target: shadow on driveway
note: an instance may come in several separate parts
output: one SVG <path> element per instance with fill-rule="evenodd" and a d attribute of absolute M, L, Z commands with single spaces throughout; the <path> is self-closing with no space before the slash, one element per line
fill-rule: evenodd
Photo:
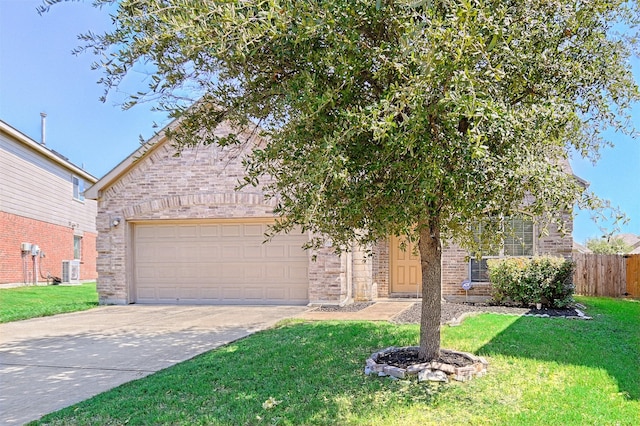
<path fill-rule="evenodd" d="M 0 325 L 0 424 L 16 425 L 40 418 L 44 414 L 60 409 L 122 384 L 145 376 L 271 326 L 283 319 L 295 316 L 305 311 L 307 307 L 287 306 L 152 306 L 131 305 L 103 307 L 88 311 L 9 323 Z"/>

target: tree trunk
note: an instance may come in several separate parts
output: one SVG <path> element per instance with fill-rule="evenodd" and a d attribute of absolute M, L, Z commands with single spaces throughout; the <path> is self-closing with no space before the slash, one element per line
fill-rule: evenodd
<path fill-rule="evenodd" d="M 420 330 L 420 346 L 419 355 L 422 360 L 428 361 L 438 359 L 440 352 L 440 330 L 441 308 L 441 256 L 440 231 L 439 226 L 432 223 L 420 230 L 420 238 L 418 243 L 421 262 L 422 280 L 422 308 Z"/>

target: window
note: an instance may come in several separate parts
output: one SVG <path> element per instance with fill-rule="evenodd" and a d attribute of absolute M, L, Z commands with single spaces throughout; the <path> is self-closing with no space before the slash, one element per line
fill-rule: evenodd
<path fill-rule="evenodd" d="M 533 223 L 528 217 L 513 217 L 505 220 L 505 225 L 507 227 L 506 237 L 504 243 L 503 255 L 508 256 L 533 256 Z"/>
<path fill-rule="evenodd" d="M 489 282 L 488 274 L 487 259 L 509 256 L 514 256 L 529 257 L 534 255 L 534 225 L 531 219 L 526 216 L 511 217 L 503 219 L 503 225 L 505 228 L 505 238 L 499 251 L 500 252 L 483 254 L 480 260 L 472 258 L 470 262 L 470 278 L 472 282 Z M 481 224 L 476 232 L 482 232 Z"/>
<path fill-rule="evenodd" d="M 479 260 L 472 258 L 470 267 L 471 269 L 470 273 L 472 282 L 489 282 L 488 273 L 487 258 L 483 258 Z"/>
<path fill-rule="evenodd" d="M 74 259 L 79 260 L 81 259 L 82 247 L 82 237 L 80 236 L 74 236 Z"/>
<path fill-rule="evenodd" d="M 73 176 L 72 175 L 73 191 L 73 198 L 80 201 L 84 201 L 85 200 L 84 195 L 84 183 L 83 179 Z"/>

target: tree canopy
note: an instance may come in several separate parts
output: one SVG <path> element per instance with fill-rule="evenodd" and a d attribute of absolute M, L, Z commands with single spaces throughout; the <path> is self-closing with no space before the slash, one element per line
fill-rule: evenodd
<path fill-rule="evenodd" d="M 103 71 L 102 82 L 108 90 L 119 85 L 131 70 L 142 67 L 149 73 L 149 88 L 131 96 L 128 106 L 151 98 L 181 121 L 181 126 L 168 133 L 178 148 L 197 145 L 240 143 L 232 138 L 217 139 L 212 130 L 224 119 L 241 128 L 256 122 L 269 142 L 246 160 L 246 184 L 264 184 L 266 193 L 278 199 L 276 232 L 300 225 L 317 237 L 311 247 L 330 239 L 339 251 L 355 241 L 366 245 L 392 234 L 409 236 L 419 242 L 423 271 L 423 313 L 430 312 L 429 325 L 422 324 L 422 342 L 431 341 L 428 351 L 422 343 L 422 356 L 434 356 L 439 316 L 441 239 L 453 240 L 475 252 L 488 243 L 499 244 L 503 231 L 498 221 L 487 221 L 482 242 L 473 236 L 473 225 L 479 220 L 526 212 L 539 220 L 564 225 L 557 211 L 570 211 L 577 200 L 586 204 L 595 200 L 563 167 L 571 153 L 595 158 L 599 148 L 607 143 L 601 133 L 608 128 L 633 134 L 627 111 L 640 97 L 628 60 L 637 48 L 640 2 L 616 0 L 321 0 L 309 1 L 121 0 L 113 16 L 114 30 L 106 34 L 84 34 L 84 48 L 102 56 L 94 67 Z M 96 0 L 96 5 L 111 4 L 113 0 Z"/>
<path fill-rule="evenodd" d="M 589 249 L 594 253 L 599 254 L 624 254 L 629 252 L 633 249 L 622 238 L 616 237 L 612 237 L 608 238 L 597 238 L 587 239 L 585 246 Z"/>

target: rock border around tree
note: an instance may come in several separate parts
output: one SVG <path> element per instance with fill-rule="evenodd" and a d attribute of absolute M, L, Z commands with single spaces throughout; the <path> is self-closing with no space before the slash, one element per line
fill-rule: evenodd
<path fill-rule="evenodd" d="M 382 359 L 400 351 L 419 351 L 419 346 L 397 347 L 392 346 L 373 353 L 367 360 L 364 371 L 365 375 L 377 375 L 381 377 L 389 376 L 398 379 L 407 379 L 417 376 L 418 382 L 426 381 L 443 382 L 447 383 L 451 379 L 462 382 L 470 381 L 475 377 L 481 377 L 487 373 L 488 361 L 483 357 L 464 352 L 445 349 L 441 350 L 441 360 L 411 364 L 405 368 L 385 363 Z M 449 358 L 465 359 L 464 365 L 460 366 L 445 361 Z M 445 362 L 441 362 L 443 358 Z"/>

